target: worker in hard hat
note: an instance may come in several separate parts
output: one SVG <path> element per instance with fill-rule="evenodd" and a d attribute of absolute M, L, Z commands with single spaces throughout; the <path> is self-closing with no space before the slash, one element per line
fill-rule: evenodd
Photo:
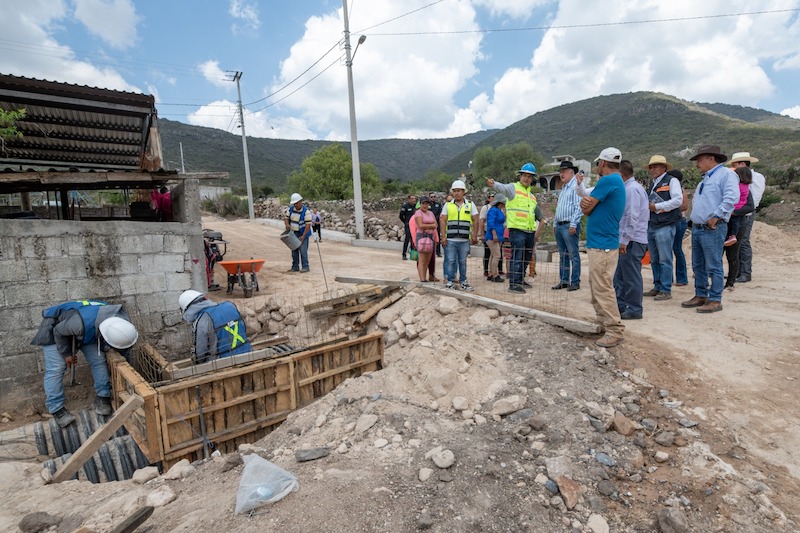
<path fill-rule="evenodd" d="M 535 166 L 530 162 L 523 165 L 518 172 L 518 181 L 512 184 L 505 184 L 497 182 L 490 178 L 486 180 L 487 186 L 507 196 L 506 209 L 506 225 L 509 230 L 509 238 L 511 246 L 511 254 L 510 269 L 508 273 L 509 285 L 509 292 L 516 293 L 526 293 L 525 287 L 533 287 L 523 279 L 534 252 L 536 234 L 541 214 L 532 186 L 537 174 Z"/>
<path fill-rule="evenodd" d="M 219 358 L 251 352 L 252 348 L 247 336 L 244 322 L 238 310 L 234 304 L 228 301 L 217 303 L 207 299 L 203 293 L 195 290 L 186 290 L 179 296 L 179 304 L 184 320 L 192 326 L 192 356 L 195 363 L 202 363 Z"/>
<path fill-rule="evenodd" d="M 292 193 L 290 200 L 290 206 L 287 213 L 284 218 L 285 228 L 292 231 L 300 241 L 301 245 L 292 251 L 292 264 L 291 269 L 287 272 L 300 272 L 305 273 L 309 272 L 308 249 L 309 238 L 312 231 L 312 215 L 310 210 L 304 205 L 302 196 L 298 193 Z"/>
<path fill-rule="evenodd" d="M 96 396 L 92 405 L 97 414 L 106 416 L 112 414 L 111 395 L 111 385 L 105 353 L 110 348 L 114 348 L 128 359 L 131 347 L 138 341 L 138 333 L 122 305 L 89 300 L 62 303 L 42 311 L 43 319 L 32 345 L 43 346 L 45 367 L 44 380 L 45 405 L 60 427 L 66 427 L 76 419 L 64 405 L 65 399 L 63 381 L 66 370 L 77 363 L 77 351 L 81 351 L 91 368 Z"/>
<path fill-rule="evenodd" d="M 444 250 L 444 266 L 445 288 L 452 290 L 459 289 L 468 292 L 474 291 L 467 278 L 467 258 L 470 248 L 470 244 L 477 244 L 478 218 L 478 211 L 474 203 L 465 199 L 466 185 L 463 180 L 459 179 L 453 182 L 451 188 L 453 199 L 444 205 L 440 217 L 440 240 Z M 459 279 L 455 280 L 458 273 Z"/>

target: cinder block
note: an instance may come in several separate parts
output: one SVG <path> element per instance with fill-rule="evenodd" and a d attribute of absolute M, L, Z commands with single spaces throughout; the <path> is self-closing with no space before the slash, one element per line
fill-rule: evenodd
<path fill-rule="evenodd" d="M 12 260 L 21 258 L 21 247 L 18 239 L 10 237 L 0 237 L 0 259 L 5 260 Z"/>
<path fill-rule="evenodd" d="M 34 258 L 43 259 L 61 257 L 68 255 L 64 239 L 59 236 L 35 236 L 31 239 L 27 239 L 21 248 L 22 258 Z"/>
<path fill-rule="evenodd" d="M 110 276 L 108 277 L 97 277 L 69 280 L 67 280 L 67 300 L 95 299 L 106 300 L 113 297 L 118 298 L 120 291 L 120 278 Z"/>
<path fill-rule="evenodd" d="M 165 296 L 172 293 L 158 292 L 160 293 L 138 294 L 135 297 L 135 307 L 140 315 L 157 314 L 160 318 L 161 313 L 168 311 L 174 311 L 177 306 L 177 297 L 167 297 Z"/>
<path fill-rule="evenodd" d="M 19 329 L 29 329 L 38 327 L 39 321 L 34 322 L 32 314 L 29 308 L 22 307 L 16 308 L 4 308 L 0 309 L 0 331 L 13 331 Z"/>
<path fill-rule="evenodd" d="M 87 275 L 86 260 L 82 257 L 58 257 L 60 258 L 38 259 L 27 259 L 26 262 L 28 273 L 29 280 L 41 280 L 45 281 L 79 279 L 85 279 Z"/>
<path fill-rule="evenodd" d="M 83 257 L 86 255 L 86 249 L 84 243 L 84 237 L 81 235 L 68 235 L 64 237 L 64 238 L 68 255 L 70 256 Z"/>
<path fill-rule="evenodd" d="M 144 255 L 139 258 L 139 263 L 140 271 L 144 273 L 156 273 L 181 272 L 185 272 L 185 262 L 183 254 L 158 254 L 156 255 Z"/>
<path fill-rule="evenodd" d="M 0 283 L 11 282 L 19 282 L 26 281 L 28 277 L 24 262 L 12 259 L 10 260 L 0 260 Z"/>
<path fill-rule="evenodd" d="M 0 358 L 0 379 L 6 379 L 15 380 L 35 375 L 39 373 L 37 361 L 36 347 L 30 346 L 30 350 L 25 353 L 4 356 Z"/>
<path fill-rule="evenodd" d="M 4 332 L 0 337 L 0 343 L 2 346 L 4 356 L 16 355 L 34 351 L 30 343 L 36 333 L 36 329 L 29 327 Z"/>
<path fill-rule="evenodd" d="M 181 273 L 165 273 L 166 285 L 166 290 L 171 291 L 183 291 L 191 288 L 191 277 L 189 272 L 185 272 Z"/>
<path fill-rule="evenodd" d="M 154 254 L 163 252 L 164 248 L 164 236 L 156 234 L 145 234 L 141 235 L 126 235 L 121 237 L 120 242 L 120 250 L 128 253 L 147 254 Z"/>
<path fill-rule="evenodd" d="M 189 249 L 188 238 L 184 235 L 164 235 L 164 251 L 167 253 L 179 253 L 183 254 L 188 253 Z"/>
<path fill-rule="evenodd" d="M 141 273 L 139 266 L 139 254 L 121 254 L 119 257 L 119 265 L 117 271 L 117 275 L 136 274 Z"/>
<path fill-rule="evenodd" d="M 67 282 L 62 280 L 39 283 L 29 282 L 24 289 L 9 290 L 3 291 L 5 295 L 5 305 L 11 307 L 23 307 L 52 305 L 63 302 L 67 300 Z"/>
<path fill-rule="evenodd" d="M 141 274 L 121 276 L 119 279 L 121 294 L 128 295 L 137 295 L 155 293 L 165 290 L 164 274 L 154 270 L 152 274 Z"/>

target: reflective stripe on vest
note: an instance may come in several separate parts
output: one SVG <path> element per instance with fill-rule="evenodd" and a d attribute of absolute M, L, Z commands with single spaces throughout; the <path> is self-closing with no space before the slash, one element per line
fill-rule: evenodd
<path fill-rule="evenodd" d="M 510 229 L 516 229 L 526 231 L 535 231 L 538 226 L 535 216 L 537 201 L 535 196 L 531 190 L 522 186 L 519 182 L 514 183 L 515 193 L 514 198 L 508 199 L 506 203 L 506 226 Z"/>
<path fill-rule="evenodd" d="M 470 201 L 465 201 L 460 208 L 453 201 L 446 203 L 447 211 L 447 231 L 446 235 L 448 239 L 457 238 L 469 239 L 470 237 L 472 222 L 472 205 Z"/>
<path fill-rule="evenodd" d="M 289 212 L 289 217 L 290 229 L 295 232 L 304 232 L 306 223 L 305 218 L 307 207 L 304 205 L 300 212 L 296 211 L 294 206 L 291 206 Z"/>

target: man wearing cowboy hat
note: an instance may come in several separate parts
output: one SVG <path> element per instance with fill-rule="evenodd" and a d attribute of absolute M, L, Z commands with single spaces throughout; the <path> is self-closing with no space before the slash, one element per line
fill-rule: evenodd
<path fill-rule="evenodd" d="M 550 288 L 554 290 L 567 289 L 571 291 L 580 289 L 581 265 L 579 251 L 579 239 L 581 231 L 581 219 L 583 214 L 580 207 L 580 198 L 576 191 L 578 180 L 575 176 L 579 169 L 570 161 L 565 160 L 560 163 L 559 174 L 561 189 L 558 198 L 554 221 L 554 231 L 559 253 L 559 282 Z"/>
<path fill-rule="evenodd" d="M 533 286 L 523 279 L 534 252 L 536 232 L 541 215 L 535 195 L 532 190 L 532 184 L 537 174 L 535 166 L 530 162 L 523 165 L 518 172 L 518 182 L 511 184 L 499 183 L 490 178 L 486 180 L 487 186 L 507 196 L 506 209 L 506 226 L 509 230 L 509 240 L 511 244 L 511 258 L 508 275 L 509 281 L 509 292 L 521 294 L 526 292 L 525 287 Z"/>
<path fill-rule="evenodd" d="M 671 299 L 671 295 L 673 260 L 673 246 L 677 225 L 681 218 L 681 208 L 683 197 L 680 181 L 666 172 L 673 168 L 663 155 L 653 155 L 645 169 L 649 171 L 652 182 L 649 192 L 649 205 L 650 217 L 647 234 L 654 285 L 652 289 L 643 295 L 652 296 L 657 302 Z"/>
<path fill-rule="evenodd" d="M 742 225 L 742 238 L 739 253 L 739 261 L 740 263 L 739 274 L 735 281 L 741 283 L 745 283 L 751 281 L 752 269 L 752 249 L 750 241 L 750 235 L 756 216 L 755 210 L 752 213 L 745 215 Z M 751 169 L 752 177 L 752 182 L 750 185 L 750 191 L 753 197 L 755 208 L 757 209 L 764 192 L 766 183 L 765 177 L 761 174 Z M 738 152 L 734 153 L 729 163 L 734 170 L 739 167 L 744 166 L 750 167 L 752 163 L 757 163 L 759 159 L 751 156 L 749 152 Z"/>
<path fill-rule="evenodd" d="M 692 265 L 695 281 L 695 297 L 680 304 L 685 308 L 697 308 L 698 313 L 710 313 L 722 310 L 721 298 L 724 285 L 724 272 L 722 262 L 728 221 L 739 198 L 739 182 L 737 174 L 722 164 L 729 158 L 722 154 L 718 145 L 705 145 L 698 148 L 697 152 L 690 160 L 695 161 L 696 166 L 702 173 L 702 179 L 692 200 L 692 209 L 690 219 L 692 223 Z"/>

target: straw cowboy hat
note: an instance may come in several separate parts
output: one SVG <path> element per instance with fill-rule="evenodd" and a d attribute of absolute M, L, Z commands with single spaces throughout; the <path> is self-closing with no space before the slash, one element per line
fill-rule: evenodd
<path fill-rule="evenodd" d="M 664 155 L 653 155 L 650 159 L 649 163 L 643 167 L 647 171 L 651 165 L 664 165 L 667 171 L 671 170 L 674 167 L 668 163 Z"/>
<path fill-rule="evenodd" d="M 749 152 L 738 152 L 734 153 L 729 162 L 731 164 L 738 162 L 747 162 L 754 163 L 759 161 L 759 159 L 751 156 Z"/>

